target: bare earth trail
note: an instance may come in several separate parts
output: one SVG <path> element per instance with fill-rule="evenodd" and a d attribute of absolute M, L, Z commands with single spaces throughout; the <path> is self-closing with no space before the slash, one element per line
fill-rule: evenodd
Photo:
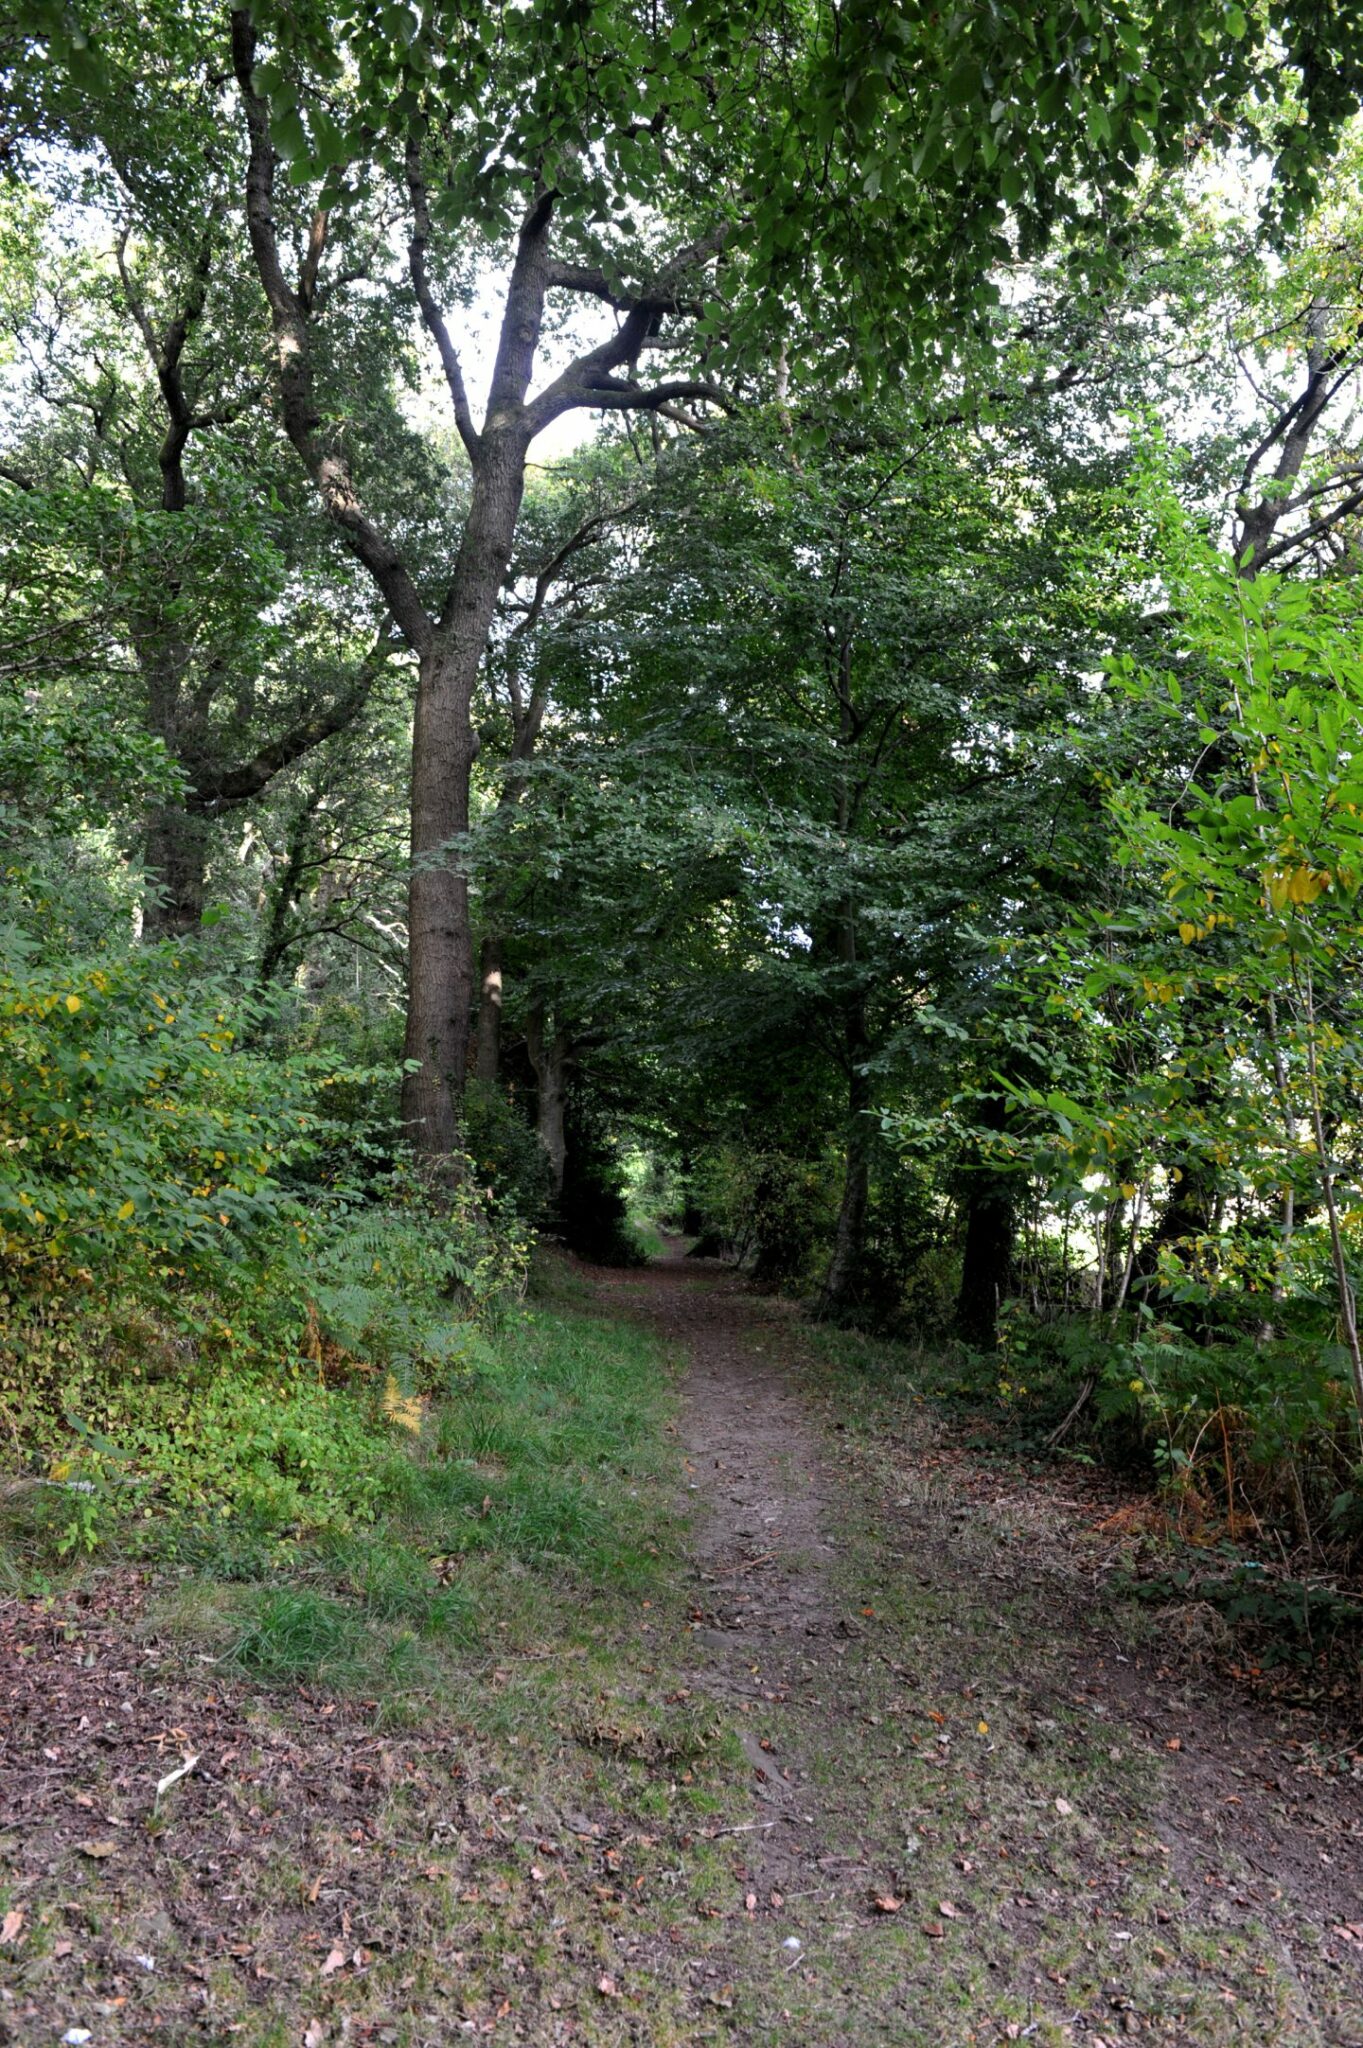
<path fill-rule="evenodd" d="M 1305 1713 L 1261 1709 L 1179 1638 L 1180 1609 L 1150 1625 L 1103 1591 L 1114 1557 L 1113 1492 L 1100 1474 L 1038 1474 L 979 1459 L 899 1376 L 838 1364 L 788 1304 L 755 1294 L 732 1272 L 672 1255 L 642 1272 L 591 1271 L 568 1283 L 583 1344 L 603 1343 L 602 1319 L 643 1324 L 681 1365 L 672 1450 L 652 1435 L 637 1483 L 575 1474 L 580 1490 L 617 1483 L 653 1558 L 641 1579 L 583 1581 L 548 1559 L 412 1692 L 367 1701 L 319 1663 L 300 1679 L 253 1684 L 227 1653 L 260 1589 L 110 1557 L 48 1594 L 0 1598 L 0 2048 L 439 2048 L 466 2038 L 537 2048 L 1052 2048 L 1178 2043 L 1185 2048 L 1363 2048 L 1363 1772 L 1356 1748 Z"/>
<path fill-rule="evenodd" d="M 1294 1715 L 1265 1716 L 1165 1640 L 1126 1633 L 1080 1572 L 1048 1566 L 1018 1489 L 991 1477 L 962 1497 L 960 1474 L 934 1479 L 935 1427 L 921 1410 L 891 1436 L 845 1424 L 809 1369 L 808 1338 L 785 1304 L 751 1293 L 735 1276 L 672 1251 L 642 1276 L 592 1275 L 605 1306 L 645 1321 L 687 1358 L 679 1434 L 694 1506 L 693 1686 L 737 1712 L 752 1780 L 753 1821 L 733 1838 L 753 1941 L 735 1965 L 764 1981 L 735 1987 L 730 2039 L 825 2048 L 1032 2039 L 1111 2047 L 1120 2040 L 1363 2045 L 1363 1785 L 1324 1776 Z"/>

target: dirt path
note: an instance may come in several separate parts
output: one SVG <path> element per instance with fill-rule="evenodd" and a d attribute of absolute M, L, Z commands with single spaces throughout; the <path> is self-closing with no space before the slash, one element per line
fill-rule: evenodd
<path fill-rule="evenodd" d="M 674 1253 L 641 1279 L 602 1281 L 619 1310 L 646 1320 L 688 1355 L 680 1431 L 695 1520 L 694 1685 L 738 1707 L 755 1806 L 742 1874 L 750 1918 L 768 1925 L 782 1976 L 765 1987 L 760 2030 L 741 2037 L 828 2048 L 885 2042 L 1074 2040 L 1095 2048 L 1135 2038 L 1360 2046 L 1363 2025 L 1363 1787 L 1327 1781 L 1309 1761 L 1294 1717 L 1269 1718 L 1206 1679 L 1167 1643 L 1126 1637 L 1106 1604 L 1067 1569 L 1052 1573 L 1008 1512 L 981 1513 L 956 1483 L 931 1479 L 933 1425 L 921 1414 L 889 1441 L 850 1438 L 801 1377 L 803 1335 L 786 1308 Z"/>
<path fill-rule="evenodd" d="M 172 1568 L 100 1559 L 57 1591 L 0 1601 L 0 2045 L 108 2048 L 437 2048 L 466 2037 L 533 2048 L 985 2048 L 1115 2048 L 1132 2040 L 1206 2047 L 1363 2048 L 1363 1784 L 1335 1775 L 1307 1718 L 1259 1711 L 1102 1593 L 1102 1557 L 1087 1526 L 1108 1512 L 1077 1483 L 981 1462 L 898 1381 L 893 1392 L 828 1361 L 790 1306 L 752 1293 L 732 1273 L 672 1256 L 643 1273 L 596 1272 L 571 1283 L 564 1342 L 619 1342 L 600 1317 L 644 1324 L 685 1366 L 672 1441 L 616 1472 L 609 1434 L 543 1468 L 542 1485 L 573 1501 L 610 1489 L 650 1561 L 642 1577 L 576 1576 L 554 1557 L 489 1580 L 477 1639 L 432 1646 L 436 1679 L 369 1699 L 319 1662 L 302 1678 L 252 1682 L 225 1651 L 259 1594 L 307 1603 L 315 1555 L 256 1589 Z M 161 1803 L 157 1782 L 189 1754 L 196 1761 Z M 655 1354 L 629 1337 L 652 1390 Z M 413 1568 L 449 1572 L 448 1547 Z"/>

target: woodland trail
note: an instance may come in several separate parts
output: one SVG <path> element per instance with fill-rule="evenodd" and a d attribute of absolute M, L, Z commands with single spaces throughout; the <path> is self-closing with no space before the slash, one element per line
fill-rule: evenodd
<path fill-rule="evenodd" d="M 385 1622 L 360 1682 L 324 1658 L 254 1683 L 231 1648 L 263 1602 L 307 1600 L 318 1556 L 208 1571 L 109 1558 L 51 1592 L 0 1599 L 0 2042 L 4 2047 L 439 2048 L 465 2038 L 543 2048 L 980 2048 L 1024 2039 L 1045 2048 L 1114 2048 L 1120 2042 L 1363 2048 L 1363 1793 L 1310 1713 L 1247 1700 L 1166 1619 L 1153 1627 L 1103 1589 L 1114 1551 L 1105 1481 L 1061 1469 L 1051 1478 L 964 1449 L 901 1375 L 891 1385 L 836 1359 L 788 1303 L 754 1293 L 731 1271 L 672 1255 L 644 1271 L 564 1273 L 566 1329 L 584 1345 L 630 1342 L 655 1393 L 662 1352 L 619 1324 L 652 1331 L 678 1366 L 643 1459 L 626 1477 L 546 1466 L 541 1487 L 619 1488 L 644 1546 L 645 1576 L 575 1578 L 559 1558 L 488 1579 L 478 1635 L 422 1651 L 413 1633 Z M 496 1444 L 474 1487 L 488 1497 L 455 1513 L 450 1532 L 495 1523 Z M 478 1560 L 410 1551 L 412 1572 L 468 1572 L 473 1601 Z M 622 1459 L 629 1383 L 615 1379 L 608 1409 Z M 363 1606 L 336 1580 L 330 1613 L 367 1628 Z"/>
<path fill-rule="evenodd" d="M 696 1518 L 692 1542 L 695 1687 L 739 1707 L 755 1808 L 739 1874 L 750 1915 L 768 1923 L 781 1976 L 768 1985 L 759 2039 L 818 2048 L 1028 2039 L 1112 2047 L 1119 2040 L 1246 2041 L 1360 2047 L 1363 2026 L 1363 1787 L 1322 1779 L 1294 1717 L 1262 1714 L 1162 1635 L 1128 1638 L 1090 1580 L 1046 1553 L 1009 1488 L 988 1474 L 983 1492 L 933 1480 L 934 1424 L 919 1410 L 891 1436 L 855 1436 L 801 1370 L 804 1334 L 787 1307 L 673 1251 L 640 1279 L 595 1276 L 620 1311 L 643 1318 L 687 1355 L 680 1434 Z"/>

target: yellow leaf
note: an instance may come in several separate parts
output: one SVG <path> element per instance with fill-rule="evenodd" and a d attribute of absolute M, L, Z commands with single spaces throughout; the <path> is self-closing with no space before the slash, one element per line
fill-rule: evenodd
<path fill-rule="evenodd" d="M 1124 1199 L 1128 1200 L 1134 1200 L 1137 1190 L 1135 1184 L 1125 1182 L 1120 1185 L 1120 1191 Z"/>
<path fill-rule="evenodd" d="M 382 1403 L 385 1415 L 396 1425 L 414 1434 L 419 1434 L 423 1424 L 425 1404 L 421 1396 L 405 1396 L 396 1378 L 391 1372 L 386 1379 Z"/>
<path fill-rule="evenodd" d="M 977 1733 L 982 1736 L 989 1734 L 989 1725 L 986 1720 L 982 1719 L 977 1723 Z"/>
<path fill-rule="evenodd" d="M 1197 927 L 1189 922 L 1181 922 L 1178 927 L 1179 935 L 1184 945 L 1190 945 L 1197 936 Z"/>
<path fill-rule="evenodd" d="M 121 1206 L 118 1211 L 118 1220 L 125 1221 L 132 1217 L 135 1212 L 135 1203 L 129 1198 Z"/>
<path fill-rule="evenodd" d="M 68 1012 L 74 1015 L 82 1008 L 81 998 L 73 994 L 68 994 L 64 1001 Z"/>

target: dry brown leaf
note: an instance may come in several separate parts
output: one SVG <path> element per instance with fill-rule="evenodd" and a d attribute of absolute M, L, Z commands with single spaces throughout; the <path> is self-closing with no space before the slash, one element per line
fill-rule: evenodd
<path fill-rule="evenodd" d="M 940 1922 L 924 1923 L 921 1932 L 930 1939 L 943 1939 L 945 1930 Z"/>
<path fill-rule="evenodd" d="M 81 1854 L 96 1860 L 103 1860 L 113 1856 L 117 1849 L 117 1843 L 111 1839 L 79 1843 Z"/>
<path fill-rule="evenodd" d="M 744 1903 L 745 1911 L 749 1914 L 755 1914 L 758 1902 L 756 1892 L 749 1891 L 745 1896 Z"/>
<path fill-rule="evenodd" d="M 320 2048 L 326 2036 L 321 2020 L 315 2018 L 309 2022 L 303 2037 L 303 2048 Z"/>
<path fill-rule="evenodd" d="M 1074 1808 L 1068 1800 L 1062 1797 L 1057 1797 L 1054 1802 L 1055 1809 L 1063 1818 L 1072 1815 Z"/>
<path fill-rule="evenodd" d="M 954 1903 L 944 1900 L 939 1902 L 939 1911 L 946 1919 L 953 1919 L 958 1917 L 958 1910 Z"/>
<path fill-rule="evenodd" d="M 5 1915 L 0 1927 L 0 1943 L 9 1944 L 16 1942 L 23 1928 L 25 1916 L 23 1908 L 11 1908 Z"/>
<path fill-rule="evenodd" d="M 608 1972 L 603 1972 L 598 1978 L 596 1986 L 598 1993 L 604 1997 L 613 1998 L 621 1996 L 620 1989 L 614 1977 Z"/>
<path fill-rule="evenodd" d="M 894 1914 L 899 1912 L 904 1904 L 903 1900 L 890 1893 L 873 1893 L 871 1897 L 871 1904 L 875 1910 L 884 1914 Z"/>
<path fill-rule="evenodd" d="M 345 1951 L 338 1947 L 333 1947 L 321 1965 L 318 1974 L 323 1977 L 329 1976 L 344 1966 L 347 1959 Z"/>

